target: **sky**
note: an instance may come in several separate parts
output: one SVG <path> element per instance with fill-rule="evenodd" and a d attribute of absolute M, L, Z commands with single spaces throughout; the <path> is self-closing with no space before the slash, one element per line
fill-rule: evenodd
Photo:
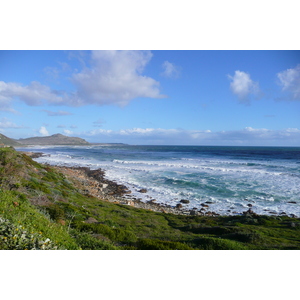
<path fill-rule="evenodd" d="M 118 143 L 154 145 L 225 145 L 248 146 L 300 146 L 300 51 L 278 50 L 153 50 L 95 50 L 91 51 L 43 50 L 0 50 L 0 133 L 15 139 L 37 136 L 46 136 L 59 133 L 69 136 L 81 137 L 92 143 Z"/>

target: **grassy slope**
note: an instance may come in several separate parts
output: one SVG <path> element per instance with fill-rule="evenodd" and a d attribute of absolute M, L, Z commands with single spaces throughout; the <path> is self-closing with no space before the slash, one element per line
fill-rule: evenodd
<path fill-rule="evenodd" d="M 12 146 L 16 147 L 19 146 L 19 147 L 23 145 L 14 140 L 0 133 L 0 144 L 3 144 L 8 146 Z"/>
<path fill-rule="evenodd" d="M 25 155 L 18 152 L 11 148 L 0 148 L 0 249 L 139 249 L 300 249 L 300 220 L 295 218 L 250 215 L 246 216 L 216 217 L 188 216 L 179 216 L 154 212 L 111 203 L 77 193 L 76 187 L 61 174 L 55 171 L 52 167 L 40 165 Z M 84 222 L 90 218 L 96 219 L 97 223 Z"/>

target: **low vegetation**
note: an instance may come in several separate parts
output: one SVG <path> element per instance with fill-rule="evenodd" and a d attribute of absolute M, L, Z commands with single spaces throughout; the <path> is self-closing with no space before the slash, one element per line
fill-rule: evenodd
<path fill-rule="evenodd" d="M 219 216 L 215 217 L 176 215 L 135 208 L 130 206 L 112 203 L 87 195 L 82 195 L 73 184 L 62 174 L 58 172 L 52 167 L 39 164 L 26 155 L 9 148 L 0 148 L 0 249 L 71 249 L 132 250 L 194 250 L 234 250 L 267 249 L 300 249 L 300 218 L 290 218 L 286 216 L 262 216 L 247 214 L 240 216 Z"/>

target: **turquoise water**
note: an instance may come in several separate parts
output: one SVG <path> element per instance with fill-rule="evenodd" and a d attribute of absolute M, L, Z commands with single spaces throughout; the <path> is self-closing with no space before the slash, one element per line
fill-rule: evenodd
<path fill-rule="evenodd" d="M 50 155 L 36 159 L 39 162 L 46 162 L 51 164 L 71 166 L 87 166 L 93 169 L 100 168 L 105 169 L 107 178 L 126 185 L 132 190 L 134 196 L 138 197 L 145 201 L 155 198 L 158 203 L 164 203 L 174 206 L 181 200 L 185 199 L 191 202 L 185 206 L 189 208 L 200 208 L 202 203 L 209 202 L 209 210 L 225 215 L 239 214 L 248 209 L 250 203 L 253 211 L 262 214 L 278 214 L 283 213 L 294 214 L 300 218 L 300 148 L 280 147 L 238 147 L 184 146 L 139 146 L 120 145 L 116 146 L 62 147 L 38 147 L 21 149 L 27 151 L 40 151 Z M 148 192 L 144 195 L 137 191 L 142 188 L 146 188 Z"/>

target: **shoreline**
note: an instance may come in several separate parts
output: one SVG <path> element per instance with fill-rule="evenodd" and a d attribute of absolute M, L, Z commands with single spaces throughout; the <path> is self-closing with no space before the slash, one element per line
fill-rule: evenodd
<path fill-rule="evenodd" d="M 100 200 L 123 205 L 128 205 L 137 208 L 145 209 L 162 213 L 169 213 L 179 215 L 220 216 L 220 214 L 205 209 L 209 207 L 209 205 L 205 205 L 205 207 L 190 209 L 185 208 L 183 204 L 178 203 L 176 207 L 166 204 L 156 203 L 156 200 L 151 198 L 145 202 L 141 201 L 141 198 L 138 198 L 131 195 L 132 192 L 124 185 L 120 184 L 115 181 L 109 180 L 105 178 L 105 171 L 100 168 L 92 171 L 89 167 L 71 167 L 46 164 L 41 165 L 47 165 L 52 167 L 56 170 L 64 175 L 67 179 L 71 181 L 78 190 L 78 191 L 84 195 L 90 195 Z M 41 152 L 27 152 L 23 151 L 21 152 L 32 158 L 37 158 L 48 154 Z M 147 189 L 141 189 L 139 193 L 147 193 Z"/>
<path fill-rule="evenodd" d="M 206 216 L 224 216 L 209 210 L 209 203 L 200 203 L 201 207 L 189 209 L 184 206 L 186 200 L 182 200 L 175 206 L 160 203 L 156 203 L 156 200 L 149 197 L 149 200 L 145 202 L 135 196 L 131 195 L 132 192 L 126 186 L 105 178 L 105 170 L 100 169 L 92 170 L 88 167 L 73 167 L 53 165 L 45 163 L 41 165 L 47 165 L 52 167 L 64 175 L 67 179 L 71 181 L 78 190 L 78 191 L 84 195 L 89 195 L 101 200 L 123 205 L 128 205 L 137 208 L 145 209 L 162 213 L 169 213 L 177 215 Z M 284 212 L 275 214 L 271 211 L 265 214 L 257 214 L 251 209 L 252 205 L 250 204 L 247 209 L 241 213 L 233 213 L 229 215 L 238 215 L 253 216 L 262 215 L 278 217 L 285 216 L 299 218 L 293 214 L 288 214 Z M 36 158 L 48 155 L 41 152 L 30 152 L 20 151 L 32 158 Z M 138 192 L 145 194 L 147 193 L 147 189 L 142 189 Z"/>

